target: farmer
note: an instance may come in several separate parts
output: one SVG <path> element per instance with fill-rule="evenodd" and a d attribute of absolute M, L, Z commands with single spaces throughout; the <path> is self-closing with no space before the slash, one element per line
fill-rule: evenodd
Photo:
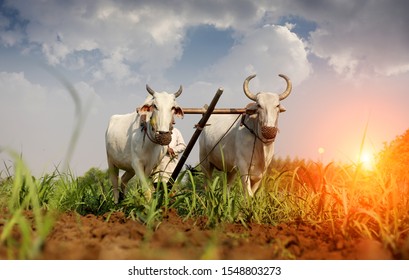
<path fill-rule="evenodd" d="M 159 182 L 162 182 L 164 184 L 168 182 L 177 164 L 178 160 L 178 154 L 183 153 L 186 148 L 186 144 L 185 143 L 182 135 L 180 131 L 174 126 L 172 130 L 172 138 L 170 144 L 168 145 L 166 153 L 157 167 L 154 171 L 153 176 L 153 180 L 155 188 L 157 189 L 159 185 Z M 175 123 L 173 118 L 172 123 L 173 127 Z"/>

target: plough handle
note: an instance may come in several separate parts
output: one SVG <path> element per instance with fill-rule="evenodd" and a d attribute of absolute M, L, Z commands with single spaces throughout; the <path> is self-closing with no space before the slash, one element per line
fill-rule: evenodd
<path fill-rule="evenodd" d="M 201 119 L 198 124 L 197 123 L 196 129 L 189 142 L 186 148 L 172 174 L 171 178 L 168 183 L 169 183 L 169 188 L 173 187 L 172 186 L 179 174 L 191 151 L 193 148 L 199 136 L 206 124 L 212 113 L 213 112 L 218 101 L 223 92 L 223 88 L 219 88 L 207 109 L 202 109 L 205 110 L 205 111 Z"/>

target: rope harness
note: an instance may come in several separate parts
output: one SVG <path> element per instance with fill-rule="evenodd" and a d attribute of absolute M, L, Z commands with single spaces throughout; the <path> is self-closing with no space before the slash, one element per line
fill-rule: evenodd
<path fill-rule="evenodd" d="M 241 119 L 241 121 L 240 126 L 244 126 L 250 133 L 254 135 L 254 138 L 252 152 L 250 162 L 248 169 L 247 175 L 243 175 L 243 176 L 247 176 L 246 181 L 250 180 L 251 181 L 250 171 L 252 166 L 254 155 L 256 145 L 256 141 L 257 139 L 261 142 L 266 145 L 268 145 L 274 142 L 275 141 L 275 137 L 271 139 L 263 140 L 251 127 L 250 128 L 246 122 L 246 118 L 248 118 L 249 114 L 247 113 L 243 113 Z M 258 121 L 257 124 L 258 126 Z"/>
<path fill-rule="evenodd" d="M 275 138 L 263 140 L 254 130 L 247 125 L 245 121 L 248 116 L 248 114 L 243 112 L 240 125 L 243 126 L 248 129 L 251 134 L 252 134 L 259 140 L 264 144 L 270 144 L 275 141 Z"/>
<path fill-rule="evenodd" d="M 165 146 L 169 145 L 171 141 L 171 131 L 166 133 L 156 133 L 156 129 L 154 127 L 151 123 L 150 121 L 149 124 L 146 120 L 146 116 L 145 115 L 141 115 L 140 126 L 141 124 L 141 131 L 144 132 L 143 141 L 144 144 L 145 142 L 145 137 L 148 136 L 148 139 L 153 143 L 158 145 Z M 153 132 L 155 136 L 153 138 L 150 132 Z M 151 128 L 149 130 L 148 126 L 149 127 Z M 173 128 L 172 126 L 171 129 Z"/>
<path fill-rule="evenodd" d="M 140 118 L 140 122 L 141 130 L 143 133 L 143 145 L 144 145 L 146 137 L 147 136 L 150 141 L 156 145 L 167 146 L 170 144 L 171 140 L 171 132 L 173 128 L 173 126 L 171 126 L 171 131 L 167 134 L 169 139 L 165 140 L 165 138 L 159 136 L 163 135 L 167 135 L 165 134 L 156 134 L 156 129 L 154 129 L 154 127 L 151 123 L 146 121 L 146 115 L 141 115 Z M 165 155 L 166 154 L 163 154 L 158 162 L 154 167 L 153 170 L 156 170 L 159 164 L 163 159 Z M 156 137 L 152 137 L 150 131 L 154 133 Z M 151 174 L 151 176 L 153 175 L 159 172 L 154 172 L 156 173 Z"/>
<path fill-rule="evenodd" d="M 244 113 L 240 115 L 238 115 L 238 116 L 228 129 L 216 143 L 201 162 L 200 162 L 192 169 L 195 169 L 203 163 L 209 156 L 219 144 L 239 119 L 241 116 L 241 119 L 240 126 L 244 126 L 250 133 L 254 135 L 254 139 L 251 158 L 249 167 L 248 174 L 250 174 L 250 170 L 253 160 L 256 143 L 256 139 L 260 140 L 263 144 L 269 144 L 273 143 L 276 139 L 272 139 L 264 140 L 250 127 L 246 124 L 246 119 L 249 115 L 248 113 Z"/>

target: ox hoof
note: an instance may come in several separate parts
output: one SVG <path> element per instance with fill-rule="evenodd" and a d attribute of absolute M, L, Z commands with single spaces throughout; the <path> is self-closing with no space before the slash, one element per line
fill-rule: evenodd
<path fill-rule="evenodd" d="M 123 192 L 119 192 L 118 200 L 117 200 L 116 204 L 120 203 L 121 202 L 125 199 L 125 194 Z"/>

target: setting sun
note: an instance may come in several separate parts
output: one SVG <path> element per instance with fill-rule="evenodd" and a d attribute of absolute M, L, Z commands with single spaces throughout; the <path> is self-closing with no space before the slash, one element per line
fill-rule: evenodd
<path fill-rule="evenodd" d="M 364 168 L 368 170 L 372 170 L 374 167 L 374 157 L 372 153 L 366 152 L 364 151 L 359 157 L 359 158 L 358 162 L 361 163 Z"/>

